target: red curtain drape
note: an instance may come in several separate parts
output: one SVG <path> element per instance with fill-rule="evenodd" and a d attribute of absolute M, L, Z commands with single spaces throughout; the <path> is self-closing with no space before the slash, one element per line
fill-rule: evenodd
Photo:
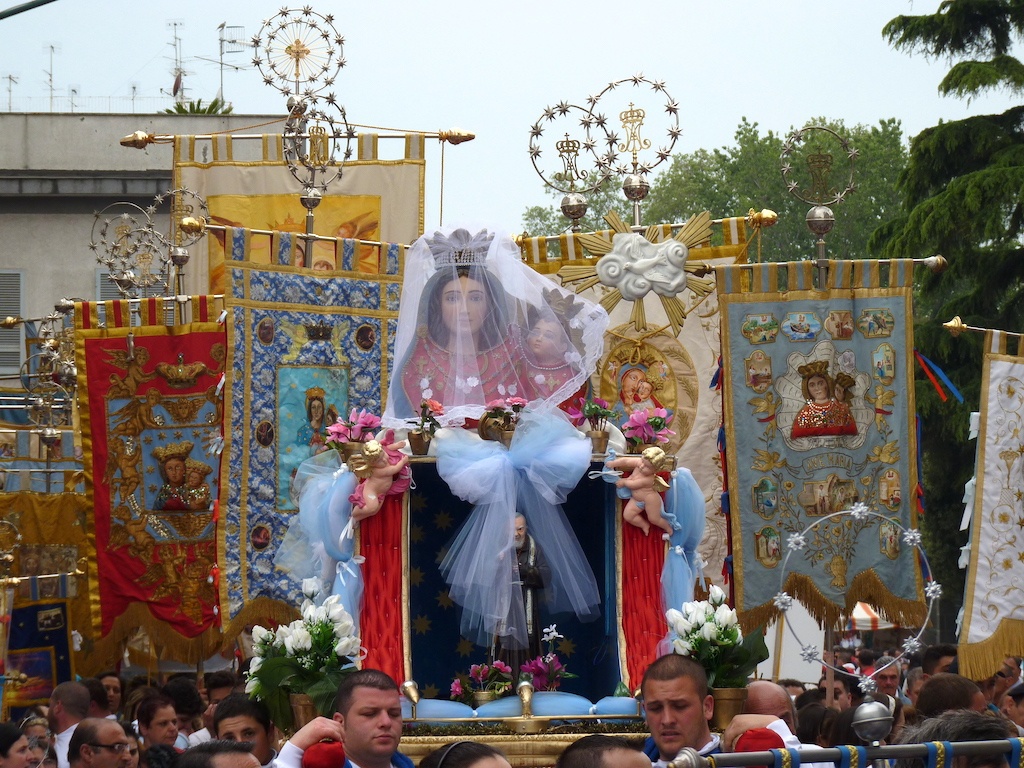
<path fill-rule="evenodd" d="M 665 554 L 665 543 L 660 534 L 660 530 L 652 527 L 651 535 L 645 537 L 638 527 L 621 522 L 622 530 L 621 587 L 622 593 L 621 618 L 624 646 L 627 650 L 624 668 L 626 676 L 625 683 L 632 690 L 639 686 L 644 671 L 655 658 L 658 643 L 664 638 L 667 628 L 662 608 L 661 575 Z"/>
<path fill-rule="evenodd" d="M 403 584 L 405 580 L 403 557 L 404 536 L 403 495 L 388 495 L 385 500 L 380 512 L 360 523 L 360 552 L 363 557 L 364 593 L 360 630 L 362 644 L 368 651 L 363 663 L 363 668 L 375 668 L 390 674 L 399 684 L 407 679 L 403 604 Z"/>

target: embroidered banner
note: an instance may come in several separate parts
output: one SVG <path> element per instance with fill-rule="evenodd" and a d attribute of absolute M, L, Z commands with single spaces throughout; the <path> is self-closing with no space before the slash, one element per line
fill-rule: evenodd
<path fill-rule="evenodd" d="M 1022 497 L 1024 452 L 1024 356 L 1007 354 L 1007 335 L 988 331 L 983 364 L 975 492 L 969 547 L 970 557 L 960 636 L 960 672 L 972 679 L 982 679 L 993 674 L 1005 657 L 1019 654 L 1021 633 L 1024 628 L 1024 587 L 1019 576 L 1022 557 L 1021 532 L 1024 528 L 1024 501 Z"/>
<path fill-rule="evenodd" d="M 216 562 L 215 530 L 220 459 L 213 449 L 221 438 L 223 409 L 220 385 L 227 355 L 224 328 L 215 322 L 216 311 L 209 297 L 191 297 L 192 322 L 180 325 L 165 324 L 178 305 L 162 299 L 146 299 L 133 305 L 127 301 L 75 304 L 76 348 L 87 494 L 94 500 L 94 558 L 90 563 L 90 576 L 98 586 L 92 593 L 94 617 L 106 644 L 117 644 L 141 626 L 167 655 L 189 663 L 207 658 L 221 644 L 216 592 L 212 584 Z"/>
<path fill-rule="evenodd" d="M 227 293 L 229 364 L 225 415 L 229 437 L 221 476 L 227 502 L 219 535 L 221 604 L 225 612 L 225 634 L 232 638 L 249 622 L 268 619 L 291 620 L 297 606 L 298 584 L 273 566 L 273 559 L 297 507 L 292 492 L 292 477 L 301 462 L 324 447 L 327 425 L 357 407 L 380 415 L 390 368 L 388 351 L 395 333 L 404 247 L 384 243 L 374 272 L 325 273 L 286 265 L 265 266 L 251 261 L 253 238 L 248 230 L 228 228 L 225 240 L 231 244 Z M 340 244 L 344 258 L 351 259 L 354 244 L 349 241 Z M 275 241 L 286 244 L 291 235 L 275 232 Z"/>
<path fill-rule="evenodd" d="M 771 599 L 781 588 L 804 604 L 816 619 L 833 625 L 860 600 L 875 605 L 887 619 L 909 626 L 924 618 L 922 582 L 914 549 L 901 543 L 900 529 L 917 525 L 912 493 L 917 484 L 912 342 L 912 262 L 886 262 L 887 285 L 883 287 L 880 264 L 873 261 L 830 262 L 825 290 L 815 288 L 815 262 L 722 267 L 716 269 L 722 317 L 728 481 L 736 606 L 748 628 L 778 616 Z M 806 535 L 806 547 L 795 549 L 786 564 L 784 585 L 780 575 L 791 538 L 820 520 Z M 827 515 L 851 509 L 858 501 L 884 517 L 847 515 L 823 520 Z"/>
<path fill-rule="evenodd" d="M 364 245 L 356 248 L 357 265 L 343 265 L 343 255 L 331 241 L 316 242 L 310 255 L 304 253 L 304 242 L 291 236 L 305 232 L 306 211 L 299 199 L 301 187 L 285 165 L 282 134 L 268 134 L 254 140 L 222 135 L 202 139 L 192 136 L 175 136 L 174 188 L 185 188 L 205 198 L 213 224 L 269 230 L 286 235 L 292 264 L 327 271 L 356 269 L 375 272 L 376 249 Z M 332 184 L 315 211 L 314 233 L 332 238 L 410 243 L 424 231 L 425 140 L 423 134 L 407 134 L 404 138 L 385 141 L 386 146 L 400 148 L 395 159 L 380 158 L 378 136 L 371 134 L 359 135 L 357 159 L 345 163 L 343 175 Z M 221 293 L 226 290 L 225 247 L 222 238 L 205 238 L 190 249 L 192 257 L 186 277 L 191 292 Z M 258 235 L 253 238 L 246 260 L 266 265 L 281 263 L 277 239 Z"/>

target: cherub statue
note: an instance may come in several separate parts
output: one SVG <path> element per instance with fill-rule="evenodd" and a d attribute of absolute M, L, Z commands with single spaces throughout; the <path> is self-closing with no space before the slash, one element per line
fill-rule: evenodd
<path fill-rule="evenodd" d="M 411 472 L 408 467 L 409 457 L 403 454 L 400 449 L 405 446 L 405 441 L 393 442 L 394 432 L 390 429 L 385 435 L 382 442 L 371 440 L 364 444 L 361 454 L 356 454 L 349 461 L 349 467 L 360 480 L 354 492 L 348 499 L 352 504 L 351 519 L 357 522 L 376 514 L 380 509 L 386 495 L 403 493 L 410 485 Z"/>
<path fill-rule="evenodd" d="M 629 469 L 632 473 L 627 477 L 621 477 L 615 482 L 618 488 L 628 489 L 631 494 L 623 509 L 623 516 L 625 521 L 641 529 L 648 536 L 652 524 L 663 530 L 668 537 L 674 530 L 670 522 L 663 517 L 663 502 L 660 493 L 668 490 L 669 484 L 663 479 L 658 474 L 667 463 L 668 457 L 660 447 L 651 447 L 644 450 L 640 457 L 625 457 L 610 459 L 604 466 L 609 469 L 618 470 Z"/>

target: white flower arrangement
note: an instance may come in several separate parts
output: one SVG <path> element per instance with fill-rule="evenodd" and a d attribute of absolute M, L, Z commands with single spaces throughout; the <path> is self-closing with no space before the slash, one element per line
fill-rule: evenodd
<path fill-rule="evenodd" d="M 319 590 L 319 582 L 313 578 L 303 581 L 303 593 L 307 596 L 301 607 L 301 618 L 272 630 L 256 625 L 252 631 L 254 654 L 246 680 L 245 693 L 267 704 L 274 722 L 286 729 L 291 728 L 292 720 L 289 694 L 300 693 L 309 694 L 321 715 L 329 716 L 333 713 L 335 695 L 342 678 L 355 668 L 353 659 L 360 655 L 360 640 L 354 633 L 354 621 L 335 594 L 330 596 L 319 606 L 309 598 Z"/>
<path fill-rule="evenodd" d="M 666 611 L 666 619 L 670 629 L 669 637 L 675 653 L 690 657 L 705 669 L 710 687 L 743 687 L 759 662 L 767 658 L 768 654 L 762 631 L 756 631 L 745 638 L 741 629 L 736 611 L 727 605 L 725 592 L 716 585 L 711 585 L 708 601 L 684 602 L 681 611 L 673 608 Z"/>

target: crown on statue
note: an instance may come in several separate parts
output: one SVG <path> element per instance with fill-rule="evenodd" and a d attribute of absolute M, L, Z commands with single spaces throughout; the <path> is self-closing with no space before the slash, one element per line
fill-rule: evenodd
<path fill-rule="evenodd" d="M 488 250 L 494 235 L 486 230 L 482 230 L 472 236 L 467 230 L 459 228 L 447 236 L 441 232 L 435 232 L 434 236 L 426 240 L 434 259 L 436 267 L 482 265 L 486 258 Z"/>
<path fill-rule="evenodd" d="M 154 457 L 162 464 L 171 459 L 179 459 L 183 461 L 187 459 L 194 447 L 194 443 L 190 441 L 187 440 L 176 443 L 170 443 L 166 445 L 157 447 L 153 451 Z"/>

